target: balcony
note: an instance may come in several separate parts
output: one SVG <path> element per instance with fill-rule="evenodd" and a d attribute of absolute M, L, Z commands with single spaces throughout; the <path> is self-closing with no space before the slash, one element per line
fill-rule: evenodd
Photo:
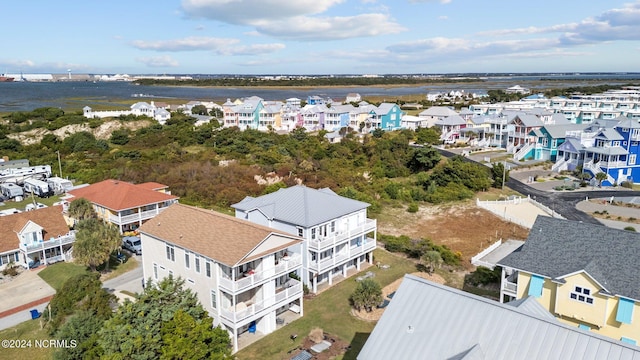
<path fill-rule="evenodd" d="M 225 274 L 219 279 L 219 287 L 231 293 L 236 293 L 241 292 L 264 283 L 265 281 L 273 278 L 299 269 L 302 263 L 302 259 L 300 255 L 295 255 L 280 259 L 279 263 L 272 268 L 267 269 L 263 271 L 258 270 L 251 273 L 246 273 L 242 278 L 234 280 L 230 278 Z"/>
<path fill-rule="evenodd" d="M 343 250 L 334 255 L 322 259 L 318 262 L 311 262 L 308 266 L 309 270 L 321 273 L 343 264 L 349 260 L 373 250 L 376 248 L 376 241 L 369 238 L 365 243 L 358 246 L 352 246 L 347 250 Z"/>
<path fill-rule="evenodd" d="M 109 221 L 117 225 L 122 225 L 147 220 L 154 217 L 166 209 L 167 207 L 156 208 L 156 209 L 139 212 L 128 215 L 121 216 L 115 215 L 109 215 Z"/>
<path fill-rule="evenodd" d="M 298 280 L 291 279 L 287 282 L 292 285 L 282 288 L 278 288 L 276 294 L 272 297 L 255 303 L 247 302 L 239 302 L 235 307 L 231 306 L 226 309 L 220 309 L 221 316 L 232 323 L 236 323 L 255 315 L 260 315 L 260 313 L 270 311 L 286 304 L 300 297 L 302 293 L 302 285 Z"/>
<path fill-rule="evenodd" d="M 21 243 L 20 245 L 20 249 L 25 252 L 28 253 L 56 247 L 64 245 L 73 243 L 75 240 L 75 231 L 70 231 L 67 235 L 61 236 L 57 238 L 36 243 L 29 244 L 25 244 Z"/>
<path fill-rule="evenodd" d="M 506 280 L 503 280 L 502 287 L 503 292 L 507 295 L 510 295 L 515 297 L 517 294 L 517 283 L 513 283 Z"/>
<path fill-rule="evenodd" d="M 318 239 L 312 240 L 309 241 L 309 248 L 317 251 L 334 246 L 358 236 L 364 235 L 370 232 L 375 231 L 377 227 L 377 223 L 375 219 L 367 219 L 365 222 L 355 227 L 349 229 L 324 236 L 318 236 Z"/>

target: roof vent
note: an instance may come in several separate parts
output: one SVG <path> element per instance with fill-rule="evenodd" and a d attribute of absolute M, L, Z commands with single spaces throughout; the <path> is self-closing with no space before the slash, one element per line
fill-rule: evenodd
<path fill-rule="evenodd" d="M 410 324 L 407 328 L 406 332 L 409 333 L 413 333 L 414 331 L 414 327 L 411 325 Z"/>

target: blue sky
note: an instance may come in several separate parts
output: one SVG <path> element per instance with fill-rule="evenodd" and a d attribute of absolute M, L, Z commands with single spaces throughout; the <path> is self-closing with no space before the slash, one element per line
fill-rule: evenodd
<path fill-rule="evenodd" d="M 369 74 L 404 73 L 511 72 L 640 72 L 640 1 L 594 0 L 519 1 L 475 0 L 180 0 L 133 1 L 41 0 L 19 1 L 15 0 L 2 3 L 0 73 L 65 73 L 70 68 L 73 73 L 184 74 Z"/>

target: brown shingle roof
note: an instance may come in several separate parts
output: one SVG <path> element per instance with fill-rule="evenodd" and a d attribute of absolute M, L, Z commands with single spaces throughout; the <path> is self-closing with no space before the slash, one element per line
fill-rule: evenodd
<path fill-rule="evenodd" d="M 17 234 L 30 220 L 43 228 L 45 241 L 55 237 L 68 234 L 69 229 L 62 214 L 62 206 L 53 206 L 31 211 L 0 217 L 0 253 L 18 249 L 19 247 L 19 239 Z"/>
<path fill-rule="evenodd" d="M 287 238 L 285 244 L 273 249 L 273 253 L 280 250 L 301 242 L 302 240 L 292 235 L 282 232 L 241 219 L 213 211 L 176 203 L 170 206 L 163 212 L 147 222 L 140 227 L 140 232 L 168 242 L 205 256 L 230 266 L 234 266 L 249 261 L 248 255 L 267 238 L 273 235 Z M 251 259 L 256 258 L 254 254 Z"/>
<path fill-rule="evenodd" d="M 76 198 L 85 198 L 93 203 L 106 208 L 117 211 L 140 207 L 141 206 L 163 202 L 169 200 L 177 199 L 177 197 L 160 192 L 151 190 L 145 187 L 118 180 L 109 179 L 85 187 L 70 191 L 68 192 Z"/>

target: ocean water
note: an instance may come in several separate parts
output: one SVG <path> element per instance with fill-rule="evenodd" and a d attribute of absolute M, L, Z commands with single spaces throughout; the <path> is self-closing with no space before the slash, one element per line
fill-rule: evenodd
<path fill-rule="evenodd" d="M 267 100 L 283 100 L 293 97 L 303 99 L 315 95 L 331 98 L 338 101 L 343 100 L 348 93 L 359 93 L 362 97 L 373 96 L 392 97 L 411 94 L 424 94 L 437 91 L 464 90 L 468 92 L 484 93 L 492 89 L 504 89 L 517 84 L 536 90 L 538 88 L 555 88 L 601 84 L 622 84 L 640 81 L 640 73 L 628 74 L 537 74 L 529 75 L 509 74 L 473 75 L 482 77 L 483 82 L 457 83 L 412 87 L 351 87 L 304 89 L 280 89 L 232 87 L 222 88 L 151 86 L 136 85 L 126 82 L 18 82 L 0 83 L 0 112 L 27 111 L 42 107 L 79 108 L 111 100 L 131 99 L 135 95 L 143 95 L 139 100 L 146 101 L 168 99 L 177 99 L 224 102 L 226 98 L 233 99 L 251 96 L 257 96 Z M 541 79 L 553 79 L 545 82 L 541 84 Z M 114 108 L 125 106 L 114 103 Z"/>

